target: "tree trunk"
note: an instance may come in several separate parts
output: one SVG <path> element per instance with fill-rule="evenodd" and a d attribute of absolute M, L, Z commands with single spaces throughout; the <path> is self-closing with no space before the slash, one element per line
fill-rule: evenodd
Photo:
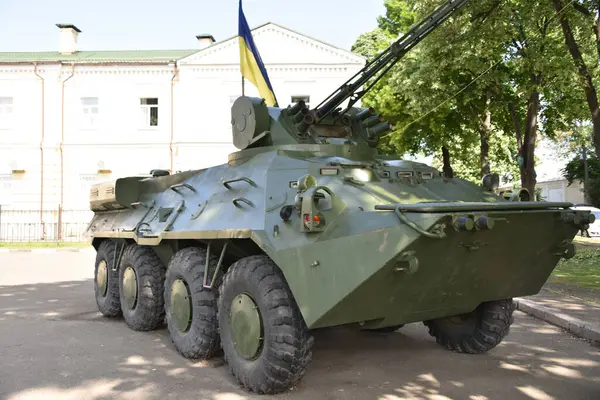
<path fill-rule="evenodd" d="M 593 26 L 594 31 L 596 39 L 596 45 L 598 53 L 598 55 L 600 60 L 600 18 Z"/>
<path fill-rule="evenodd" d="M 519 149 L 523 146 L 522 139 L 522 132 L 520 118 L 515 107 L 513 102 L 511 101 L 508 106 L 511 117 L 514 127 L 515 134 L 517 142 L 517 145 Z"/>
<path fill-rule="evenodd" d="M 577 67 L 579 74 L 583 81 L 583 85 L 589 109 L 590 109 L 594 132 L 593 136 L 596 153 L 600 158 L 600 111 L 596 89 L 593 84 L 592 77 L 583 59 L 578 45 L 574 38 L 570 25 L 565 14 L 560 13 L 559 18 L 567 47 Z M 555 9 L 558 13 L 563 7 L 562 0 L 552 0 Z"/>
<path fill-rule="evenodd" d="M 445 177 L 450 179 L 453 178 L 453 170 L 451 166 L 450 159 L 450 155 L 448 150 L 446 146 L 442 146 L 443 162 L 443 172 Z"/>
<path fill-rule="evenodd" d="M 534 157 L 536 141 L 538 116 L 540 103 L 540 94 L 536 86 L 529 97 L 524 131 L 522 153 L 524 160 L 523 166 L 521 168 L 521 180 L 522 186 L 528 190 L 533 199 L 535 195 L 536 176 L 534 161 Z M 542 78 L 537 76 L 532 76 L 532 82 L 538 85 Z"/>
<path fill-rule="evenodd" d="M 487 95 L 485 112 L 484 113 L 484 118 L 479 128 L 479 132 L 481 141 L 480 156 L 480 164 L 481 168 L 480 177 L 482 177 L 490 173 L 489 152 L 489 140 L 491 133 L 491 109 L 490 111 L 491 96 L 488 91 Z"/>
<path fill-rule="evenodd" d="M 596 21 L 594 24 L 594 33 L 596 36 L 596 50 L 598 50 L 598 58 L 600 61 L 600 0 L 596 2 L 597 4 L 598 10 L 598 14 L 596 17 Z"/>
<path fill-rule="evenodd" d="M 583 149 L 584 182 L 584 202 L 587 206 L 592 204 L 592 202 L 589 195 L 589 167 L 587 157 L 587 150 L 584 144 L 582 151 Z"/>

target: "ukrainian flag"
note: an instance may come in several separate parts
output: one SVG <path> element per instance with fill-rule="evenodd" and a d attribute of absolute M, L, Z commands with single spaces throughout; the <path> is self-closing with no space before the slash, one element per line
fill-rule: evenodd
<path fill-rule="evenodd" d="M 260 96 L 264 98 L 268 106 L 278 106 L 272 86 L 270 82 L 265 68 L 257 48 L 252 37 L 251 32 L 242 9 L 242 0 L 239 0 L 239 22 L 238 35 L 240 51 L 240 67 L 242 75 L 254 84 L 259 90 Z"/>

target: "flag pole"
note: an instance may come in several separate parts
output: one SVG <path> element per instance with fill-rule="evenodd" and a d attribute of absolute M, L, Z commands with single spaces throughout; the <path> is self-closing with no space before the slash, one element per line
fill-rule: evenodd
<path fill-rule="evenodd" d="M 245 94 L 245 79 L 243 75 L 242 75 L 241 79 L 242 95 L 243 97 Z"/>

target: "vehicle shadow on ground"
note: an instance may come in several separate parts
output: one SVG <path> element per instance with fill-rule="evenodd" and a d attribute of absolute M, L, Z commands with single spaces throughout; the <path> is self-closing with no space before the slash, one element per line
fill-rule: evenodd
<path fill-rule="evenodd" d="M 11 400 L 37 398 L 185 398 L 222 400 L 259 398 L 240 389 L 220 357 L 207 362 L 186 360 L 177 353 L 164 326 L 152 332 L 135 332 L 127 328 L 123 320 L 104 318 L 97 312 L 91 280 L 0 287 L 0 397 Z M 430 337 L 422 324 L 410 324 L 391 334 L 355 331 L 349 327 L 328 328 L 316 331 L 313 360 L 304 379 L 292 390 L 274 397 L 284 399 L 473 399 L 600 399 L 600 349 L 566 334 L 561 330 L 517 312 L 511 333 L 501 345 L 484 355 L 462 355 L 445 350 Z"/>

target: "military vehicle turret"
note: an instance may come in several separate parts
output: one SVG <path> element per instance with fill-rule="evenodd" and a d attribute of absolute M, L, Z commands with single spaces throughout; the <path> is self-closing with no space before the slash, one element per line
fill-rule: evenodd
<path fill-rule="evenodd" d="M 570 203 L 529 201 L 526 189 L 500 196 L 494 192 L 498 185 L 498 174 L 487 175 L 480 186 L 425 165 L 377 154 L 378 137 L 391 128 L 372 108 L 353 107 L 367 89 L 411 48 L 467 1 L 448 1 L 415 26 L 312 111 L 301 101 L 287 108 L 267 107 L 261 98 L 239 97 L 231 107 L 233 143 L 240 151 L 230 154 L 227 164 L 177 173 L 155 170 L 150 177 L 126 177 L 92 187 L 89 204 L 95 214 L 87 229 L 97 253 L 95 268 L 95 294 L 100 313 L 110 317 L 122 315 L 126 324 L 134 330 L 151 331 L 165 322 L 175 347 L 184 358 L 209 359 L 222 350 L 233 375 L 245 389 L 259 393 L 278 393 L 300 382 L 312 357 L 312 330 L 344 324 L 371 331 L 396 329 L 406 323 L 423 322 L 441 345 L 459 352 L 482 353 L 500 344 L 512 324 L 513 297 L 536 294 L 561 258 L 574 255 L 572 240 L 580 228 L 594 221 L 590 212 L 573 210 Z"/>

